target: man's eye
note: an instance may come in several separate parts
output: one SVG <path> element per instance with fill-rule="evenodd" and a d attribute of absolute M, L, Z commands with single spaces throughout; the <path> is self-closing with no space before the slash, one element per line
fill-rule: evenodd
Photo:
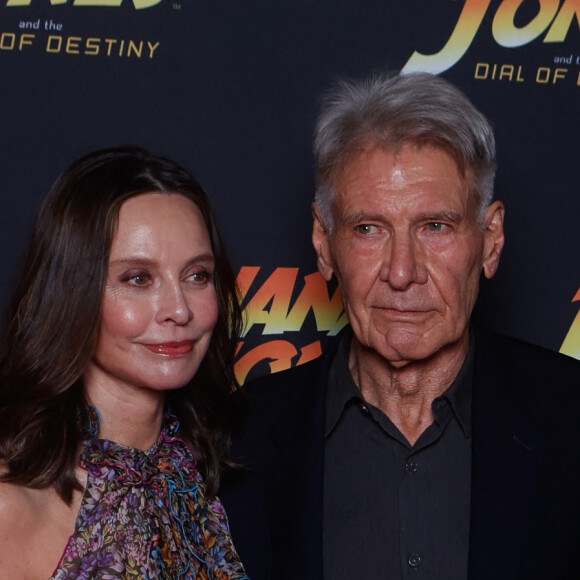
<path fill-rule="evenodd" d="M 447 225 L 441 222 L 430 222 L 426 225 L 430 231 L 442 231 L 446 226 Z"/>
<path fill-rule="evenodd" d="M 356 232 L 364 235 L 365 234 L 370 234 L 375 233 L 377 229 L 376 226 L 369 224 L 360 224 L 362 225 L 357 225 L 355 228 Z"/>

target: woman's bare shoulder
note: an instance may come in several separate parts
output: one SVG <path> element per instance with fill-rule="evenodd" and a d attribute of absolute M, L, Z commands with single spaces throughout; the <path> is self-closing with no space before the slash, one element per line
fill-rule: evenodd
<path fill-rule="evenodd" d="M 16 484 L 4 482 L 0 482 L 0 520 L 14 512 L 17 514 L 28 507 L 28 491 L 26 488 Z"/>
<path fill-rule="evenodd" d="M 13 536 L 20 529 L 22 525 L 29 522 L 33 515 L 32 511 L 30 490 L 22 486 L 10 483 L 0 482 L 0 546 L 6 540 L 8 536 Z"/>
<path fill-rule="evenodd" d="M 0 563 L 1 577 L 28 579 L 48 578 L 54 569 L 65 546 L 70 530 L 62 529 L 62 523 L 58 518 L 51 518 L 52 512 L 66 511 L 66 504 L 59 500 L 63 507 L 53 509 L 55 492 L 51 489 L 33 489 L 18 485 L 2 482 L 0 486 Z"/>
<path fill-rule="evenodd" d="M 11 577 L 28 577 L 23 568 L 23 562 L 24 550 L 30 549 L 30 526 L 33 521 L 33 515 L 30 507 L 28 490 L 21 486 L 1 481 L 0 486 L 0 569 Z"/>

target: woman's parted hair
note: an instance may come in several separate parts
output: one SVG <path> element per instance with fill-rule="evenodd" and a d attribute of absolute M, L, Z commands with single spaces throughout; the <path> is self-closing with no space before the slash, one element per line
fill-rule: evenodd
<path fill-rule="evenodd" d="M 80 429 L 87 406 L 82 387 L 82 376 L 96 348 L 100 324 L 102 297 L 107 277 L 109 255 L 121 205 L 129 198 L 146 193 L 177 193 L 189 199 L 199 208 L 206 225 L 215 259 L 215 282 L 218 301 L 218 319 L 207 354 L 194 378 L 184 387 L 168 394 L 168 402 L 181 423 L 180 434 L 192 448 L 210 494 L 216 493 L 234 411 L 232 391 L 238 387 L 232 366 L 242 322 L 234 275 L 204 190 L 185 169 L 170 159 L 156 156 L 138 147 L 120 147 L 95 151 L 76 161 L 58 178 L 43 203 L 21 266 L 20 277 L 8 311 L 0 368 L 0 458 L 8 468 L 1 480 L 38 488 L 53 484 L 62 498 L 69 502 L 78 483 L 74 475 L 81 443 L 86 434 Z"/>
<path fill-rule="evenodd" d="M 352 155 L 370 144 L 394 150 L 406 145 L 440 147 L 452 156 L 463 176 L 468 171 L 472 173 L 471 186 L 478 205 L 478 218 L 481 224 L 485 211 L 492 201 L 495 172 L 495 141 L 491 125 L 462 92 L 443 78 L 426 73 L 377 76 L 361 81 L 342 80 L 326 94 L 315 132 L 314 151 L 316 166 L 316 187 L 315 202 L 328 229 L 332 229 L 332 204 L 336 179 Z"/>

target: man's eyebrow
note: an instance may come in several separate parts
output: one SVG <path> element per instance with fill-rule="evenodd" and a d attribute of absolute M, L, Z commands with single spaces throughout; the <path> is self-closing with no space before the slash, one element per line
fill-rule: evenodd
<path fill-rule="evenodd" d="M 452 210 L 440 210 L 442 211 L 427 212 L 421 213 L 415 216 L 417 221 L 445 221 L 457 223 L 461 221 L 463 217 L 462 213 Z M 349 225 L 358 224 L 366 222 L 385 222 L 385 216 L 379 213 L 367 213 L 363 211 L 353 211 L 355 212 L 345 214 L 342 220 L 344 225 Z"/>
<path fill-rule="evenodd" d="M 368 222 L 385 221 L 385 217 L 379 213 L 369 213 L 362 211 L 357 211 L 350 213 L 346 213 L 343 217 L 342 222 L 346 225 L 352 225 L 358 223 L 364 222 Z"/>
<path fill-rule="evenodd" d="M 419 219 L 423 221 L 442 221 L 459 222 L 463 217 L 461 213 L 451 210 L 444 210 L 436 212 L 427 212 L 419 215 Z"/>

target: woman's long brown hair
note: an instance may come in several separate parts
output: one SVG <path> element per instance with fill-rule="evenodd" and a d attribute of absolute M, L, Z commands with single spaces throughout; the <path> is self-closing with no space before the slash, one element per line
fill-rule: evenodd
<path fill-rule="evenodd" d="M 8 311 L 0 367 L 0 458 L 7 468 L 0 480 L 34 488 L 53 485 L 65 502 L 70 503 L 74 489 L 81 489 L 74 474 L 82 441 L 86 434 L 80 429 L 87 406 L 83 393 L 82 376 L 95 350 L 99 330 L 102 297 L 107 275 L 109 254 L 121 204 L 129 198 L 144 193 L 177 193 L 193 201 L 202 213 L 209 235 L 216 262 L 215 278 L 219 315 L 207 355 L 190 383 L 168 395 L 172 411 L 180 421 L 180 434 L 192 448 L 209 493 L 216 493 L 222 469 L 235 407 L 232 393 L 237 387 L 233 363 L 242 323 L 234 276 L 204 190 L 188 172 L 170 159 L 155 156 L 141 148 L 123 147 L 96 151 L 76 161 L 57 179 L 42 206 L 22 263 L 20 277 Z"/>

